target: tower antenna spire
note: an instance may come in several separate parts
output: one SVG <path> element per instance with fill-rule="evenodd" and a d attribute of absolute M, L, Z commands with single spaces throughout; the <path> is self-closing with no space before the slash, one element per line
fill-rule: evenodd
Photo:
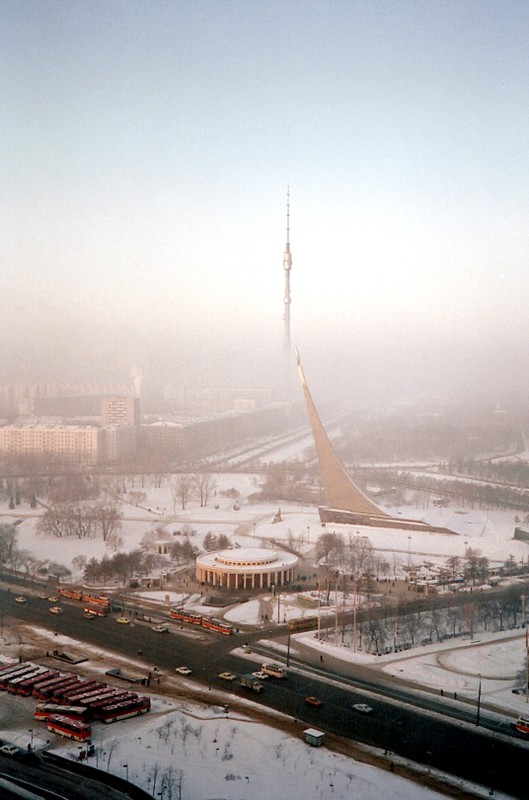
<path fill-rule="evenodd" d="M 289 186 L 287 189 L 286 224 L 286 243 L 283 258 L 283 264 L 285 277 L 284 284 L 284 348 L 288 374 L 288 366 L 290 358 L 290 351 L 291 347 L 290 336 L 290 306 L 291 302 L 290 285 L 290 274 L 292 266 L 292 256 L 290 248 L 290 195 Z"/>

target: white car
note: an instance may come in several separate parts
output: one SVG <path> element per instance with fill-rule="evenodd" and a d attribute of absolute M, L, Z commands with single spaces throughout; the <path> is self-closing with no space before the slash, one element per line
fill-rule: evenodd
<path fill-rule="evenodd" d="M 165 633 L 169 633 L 169 629 L 166 625 L 160 624 L 158 625 L 153 626 L 152 630 L 156 632 Z"/>
<path fill-rule="evenodd" d="M 364 703 L 356 703 L 351 707 L 357 712 L 365 714 L 369 714 L 373 713 L 373 708 L 368 705 Z"/>
<path fill-rule="evenodd" d="M 260 680 L 264 680 L 269 678 L 268 674 L 262 671 L 257 671 L 250 674 Z"/>
<path fill-rule="evenodd" d="M 191 675 L 193 671 L 189 668 L 185 666 L 180 666 L 175 669 L 176 672 L 182 675 Z"/>
<path fill-rule="evenodd" d="M 0 747 L 0 752 L 5 755 L 15 757 L 19 755 L 21 751 L 16 745 L 6 744 Z"/>
<path fill-rule="evenodd" d="M 49 612 L 53 614 L 58 615 L 63 613 L 63 609 L 61 607 L 57 606 L 54 606 L 49 608 Z"/>
<path fill-rule="evenodd" d="M 27 603 L 27 598 L 23 596 L 17 596 L 14 601 L 20 604 L 24 604 Z"/>

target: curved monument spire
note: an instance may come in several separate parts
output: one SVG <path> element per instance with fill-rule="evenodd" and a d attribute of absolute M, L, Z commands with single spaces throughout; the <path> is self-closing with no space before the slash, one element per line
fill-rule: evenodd
<path fill-rule="evenodd" d="M 323 486 L 325 501 L 327 508 L 370 517 L 376 517 L 385 518 L 391 516 L 379 508 L 359 489 L 346 472 L 329 439 L 322 424 L 315 406 L 306 381 L 298 351 L 296 349 L 296 358 L 299 375 L 305 398 L 309 418 L 312 430 L 318 458 Z"/>
<path fill-rule="evenodd" d="M 329 439 L 322 424 L 308 388 L 298 351 L 296 350 L 297 365 L 314 439 L 319 463 L 326 505 L 319 507 L 320 521 L 324 523 L 351 524 L 387 528 L 393 528 L 419 532 L 453 534 L 449 529 L 436 526 L 431 526 L 423 521 L 394 517 L 380 509 L 358 488 L 346 472 Z"/>

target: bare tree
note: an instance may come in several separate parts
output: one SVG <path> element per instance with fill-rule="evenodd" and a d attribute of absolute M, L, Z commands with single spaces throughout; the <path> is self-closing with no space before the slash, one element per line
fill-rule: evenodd
<path fill-rule="evenodd" d="M 193 487 L 193 476 L 186 474 L 180 474 L 178 477 L 174 485 L 172 485 L 171 489 L 174 507 L 176 511 L 176 503 L 178 499 L 182 510 L 185 510 L 188 501 L 191 495 Z"/>
<path fill-rule="evenodd" d="M 122 516 L 114 502 L 106 502 L 97 504 L 93 507 L 92 511 L 97 525 L 102 534 L 104 543 L 121 527 Z"/>
<path fill-rule="evenodd" d="M 202 473 L 194 476 L 194 487 L 200 502 L 200 507 L 206 507 L 211 493 L 216 486 L 216 481 L 213 475 L 209 473 Z"/>

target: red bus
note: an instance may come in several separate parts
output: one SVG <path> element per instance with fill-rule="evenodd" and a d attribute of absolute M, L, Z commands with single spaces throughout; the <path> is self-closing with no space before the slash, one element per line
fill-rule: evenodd
<path fill-rule="evenodd" d="M 34 718 L 38 720 L 47 720 L 52 715 L 59 715 L 75 719 L 85 720 L 87 717 L 87 708 L 80 706 L 73 706 L 50 703 L 43 703 L 37 705 L 34 712 Z"/>
<path fill-rule="evenodd" d="M 20 675 L 9 680 L 6 688 L 9 693 L 17 693 L 20 685 L 28 680 L 33 679 L 37 680 L 46 670 L 44 667 L 38 667 L 28 673 L 23 673 Z"/>
<path fill-rule="evenodd" d="M 194 612 L 188 611 L 182 608 L 174 608 L 170 610 L 170 617 L 179 621 L 184 622 L 200 625 L 202 624 L 202 616 L 199 614 Z"/>
<path fill-rule="evenodd" d="M 49 699 L 53 702 L 61 701 L 63 696 L 66 692 L 71 691 L 78 684 L 80 684 L 80 679 L 76 676 L 66 678 L 61 682 L 54 686 L 51 695 L 46 689 L 46 692 L 43 699 Z M 40 693 L 44 695 L 44 692 Z"/>
<path fill-rule="evenodd" d="M 29 696 L 32 694 L 34 686 L 40 681 L 46 677 L 50 678 L 52 676 L 56 675 L 57 673 L 51 670 L 46 671 L 38 674 L 31 677 L 26 678 L 22 683 L 17 686 L 16 693 L 25 696 Z"/>
<path fill-rule="evenodd" d="M 95 700 L 90 703 L 90 712 L 93 717 L 97 719 L 100 709 L 123 702 L 137 699 L 138 695 L 136 693 L 124 691 L 120 693 L 119 689 L 117 694 L 110 698 L 105 698 L 95 701 Z"/>
<path fill-rule="evenodd" d="M 207 629 L 212 630 L 227 635 L 233 634 L 234 630 L 232 625 L 222 620 L 205 617 L 200 614 L 180 608 L 171 608 L 169 614 L 171 619 L 202 626 Z"/>
<path fill-rule="evenodd" d="M 46 726 L 49 731 L 53 732 L 65 737 L 78 741 L 83 742 L 91 738 L 91 726 L 87 723 L 81 720 L 73 719 L 63 715 L 50 715 L 46 720 Z"/>
<path fill-rule="evenodd" d="M 520 715 L 515 723 L 513 723 L 515 729 L 520 733 L 526 736 L 529 736 L 529 716 Z"/>
<path fill-rule="evenodd" d="M 233 635 L 234 629 L 232 625 L 222 620 L 212 618 L 202 617 L 202 626 L 207 629 L 215 631 L 221 633 L 225 635 Z"/>
<path fill-rule="evenodd" d="M 0 675 L 4 672 L 12 669 L 17 666 L 19 666 L 19 662 L 10 662 L 6 664 L 2 664 L 0 667 Z"/>
<path fill-rule="evenodd" d="M 91 704 L 101 699 L 106 699 L 108 703 L 113 702 L 113 698 L 117 692 L 117 690 L 111 687 L 107 687 L 102 689 L 96 689 L 95 691 L 91 691 L 87 694 L 83 695 L 79 698 L 79 703 L 91 708 Z"/>
<path fill-rule="evenodd" d="M 5 690 L 7 687 L 10 679 L 14 678 L 23 674 L 28 674 L 36 669 L 37 665 L 26 662 L 9 669 L 0 674 L 0 689 Z"/>
<path fill-rule="evenodd" d="M 41 676 L 38 681 L 34 684 L 33 688 L 32 693 L 37 690 L 42 686 L 56 680 L 60 679 L 61 673 L 57 670 L 50 669 L 48 676 Z"/>
<path fill-rule="evenodd" d="M 95 694 L 99 691 L 103 691 L 105 684 L 94 681 L 95 682 L 87 682 L 85 686 L 78 687 L 73 691 L 69 691 L 63 695 L 63 700 L 71 704 L 77 704 L 80 699 Z"/>
<path fill-rule="evenodd" d="M 110 605 L 104 605 L 91 602 L 84 607 L 85 613 L 103 617 L 110 615 Z"/>
<path fill-rule="evenodd" d="M 105 706 L 98 711 L 98 719 L 105 723 L 111 723 L 123 719 L 139 715 L 148 712 L 150 708 L 150 699 L 147 697 L 138 697 L 138 698 Z"/>
<path fill-rule="evenodd" d="M 59 587 L 58 592 L 59 595 L 69 599 L 78 600 L 83 600 L 83 594 L 81 590 L 65 587 Z"/>
<path fill-rule="evenodd" d="M 110 600 L 108 597 L 101 595 L 95 595 L 84 592 L 83 591 L 82 598 L 85 602 L 96 605 L 101 606 L 101 605 L 110 606 Z"/>
<path fill-rule="evenodd" d="M 55 678 L 51 678 L 41 683 L 37 683 L 33 688 L 33 696 L 37 699 L 46 699 L 52 695 L 54 690 L 59 688 L 68 682 L 71 682 L 74 678 L 74 676 L 69 676 L 63 673 L 59 673 Z"/>

